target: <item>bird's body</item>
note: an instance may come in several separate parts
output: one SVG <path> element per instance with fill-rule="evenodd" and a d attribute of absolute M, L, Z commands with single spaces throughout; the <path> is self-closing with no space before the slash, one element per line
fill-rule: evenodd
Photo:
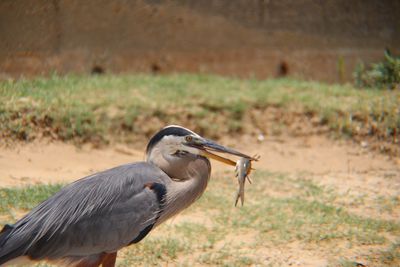
<path fill-rule="evenodd" d="M 147 161 L 123 165 L 81 179 L 63 188 L 54 195 L 40 204 L 25 216 L 13 225 L 6 225 L 0 233 L 0 265 L 20 259 L 55 261 L 77 266 L 114 266 L 117 251 L 126 246 L 139 242 L 156 226 L 183 210 L 199 198 L 206 188 L 210 176 L 211 168 L 209 160 L 204 156 L 194 153 L 190 153 L 190 149 L 180 150 L 182 140 L 183 136 L 199 136 L 184 128 L 174 126 L 176 131 L 171 134 L 165 134 L 160 137 L 154 136 L 147 147 Z M 168 137 L 174 135 L 174 139 Z"/>

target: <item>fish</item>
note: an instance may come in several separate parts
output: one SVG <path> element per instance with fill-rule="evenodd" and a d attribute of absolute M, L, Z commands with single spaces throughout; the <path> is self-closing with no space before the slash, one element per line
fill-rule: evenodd
<path fill-rule="evenodd" d="M 246 158 L 240 158 L 236 163 L 236 168 L 235 170 L 237 179 L 239 184 L 239 188 L 237 192 L 235 203 L 236 207 L 239 199 L 240 197 L 241 202 L 242 207 L 244 203 L 244 188 L 246 179 L 246 177 L 250 184 L 252 183 L 250 178 L 249 175 L 252 169 L 252 165 L 251 163 L 252 159 Z M 253 160 L 257 160 L 259 159 L 255 159 Z"/>

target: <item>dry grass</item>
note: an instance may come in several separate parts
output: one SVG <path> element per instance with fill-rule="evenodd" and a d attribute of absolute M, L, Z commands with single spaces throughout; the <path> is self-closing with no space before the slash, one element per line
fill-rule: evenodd
<path fill-rule="evenodd" d="M 125 76 L 73 76 L 42 78 L 32 80 L 0 81 L 0 130 L 3 137 L 29 141 L 42 136 L 56 139 L 103 143 L 115 139 L 133 142 L 132 136 L 148 136 L 166 124 L 182 124 L 210 137 L 217 138 L 226 133 L 230 134 L 246 131 L 248 115 L 252 110 L 264 110 L 273 107 L 280 109 L 276 124 L 284 114 L 300 115 L 313 120 L 316 125 L 325 125 L 332 130 L 350 136 L 373 137 L 393 143 L 399 143 L 400 127 L 400 91 L 364 90 L 357 89 L 349 85 L 330 85 L 319 83 L 285 79 L 265 80 L 244 80 L 202 75 L 180 75 L 158 76 L 145 75 Z M 255 124 L 262 125 L 267 118 L 254 116 Z"/>
<path fill-rule="evenodd" d="M 386 220 L 375 217 L 361 216 L 350 212 L 346 204 L 337 205 L 336 201 L 340 195 L 334 187 L 328 188 L 319 184 L 305 175 L 291 175 L 261 171 L 257 171 L 253 177 L 254 183 L 247 186 L 245 207 L 233 207 L 233 196 L 237 186 L 231 173 L 220 173 L 213 178 L 205 195 L 196 203 L 181 215 L 159 227 L 139 244 L 124 249 L 119 255 L 118 266 L 152 265 L 187 266 L 191 265 L 246 266 L 250 265 L 277 266 L 314 266 L 321 263 L 332 266 L 353 266 L 355 261 L 374 266 L 394 266 L 399 264 L 399 246 L 400 224 L 393 220 Z M 12 201 L 7 201 L 9 208 L 20 207 L 30 207 L 40 200 L 35 198 L 30 199 L 14 197 Z M 41 196 L 45 199 L 55 187 L 49 187 L 41 184 L 36 191 L 49 192 Z M 26 189 L 8 189 L 15 192 L 14 196 L 23 196 Z M 12 219 L 11 215 L 3 210 L 1 214 L 3 220 Z"/>

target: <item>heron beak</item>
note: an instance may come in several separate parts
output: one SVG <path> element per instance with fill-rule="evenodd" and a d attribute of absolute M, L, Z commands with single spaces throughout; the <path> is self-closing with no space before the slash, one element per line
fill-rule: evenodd
<path fill-rule="evenodd" d="M 214 159 L 223 163 L 228 164 L 226 165 L 236 166 L 236 162 L 233 161 L 227 158 L 222 157 L 216 154 L 214 154 L 206 150 L 202 150 L 200 154 L 206 157 Z"/>
<path fill-rule="evenodd" d="M 241 157 L 247 158 L 253 160 L 257 160 L 257 159 L 242 153 L 230 148 L 222 146 L 211 140 L 201 138 L 197 138 L 192 141 L 194 142 L 186 145 L 192 146 L 197 148 L 201 150 L 201 155 L 217 160 L 221 162 L 232 166 L 236 166 L 236 162 L 232 160 L 218 155 L 210 152 L 215 152 L 229 154 Z"/>

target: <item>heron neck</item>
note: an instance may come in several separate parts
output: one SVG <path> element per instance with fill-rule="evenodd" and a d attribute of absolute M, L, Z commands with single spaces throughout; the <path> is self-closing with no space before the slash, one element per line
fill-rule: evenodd
<path fill-rule="evenodd" d="M 184 209 L 188 207 L 200 197 L 205 190 L 207 186 L 210 175 L 211 169 L 209 161 L 206 159 L 199 158 L 199 159 L 189 163 L 186 168 L 185 172 L 186 172 L 184 179 L 175 178 L 169 185 L 168 184 L 165 206 L 159 220 L 158 224 L 162 222 L 175 215 Z"/>

